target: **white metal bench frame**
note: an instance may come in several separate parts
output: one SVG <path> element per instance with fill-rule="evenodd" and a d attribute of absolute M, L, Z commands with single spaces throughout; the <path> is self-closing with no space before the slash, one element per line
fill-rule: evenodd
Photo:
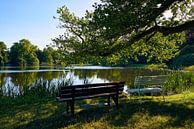
<path fill-rule="evenodd" d="M 135 89 L 131 89 L 127 92 L 129 92 L 129 94 L 133 94 L 144 95 L 148 93 L 152 94 L 150 95 L 155 95 L 162 94 L 164 96 L 162 93 L 163 91 L 162 92 L 162 87 L 163 87 L 168 78 L 168 76 L 166 75 L 158 75 L 156 76 L 136 76 L 135 78 L 134 85 Z"/>

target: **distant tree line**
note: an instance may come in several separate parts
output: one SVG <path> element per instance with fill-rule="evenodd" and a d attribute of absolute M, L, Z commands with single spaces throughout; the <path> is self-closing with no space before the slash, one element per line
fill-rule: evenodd
<path fill-rule="evenodd" d="M 30 41 L 26 39 L 23 39 L 18 42 L 16 42 L 12 45 L 10 49 L 8 49 L 5 43 L 1 41 L 0 44 L 0 65 L 4 65 L 8 64 L 16 66 L 37 66 L 42 64 L 45 65 L 54 65 L 58 64 L 61 65 L 63 64 L 58 50 L 50 46 L 48 46 L 42 50 L 40 50 L 37 46 L 33 45 Z"/>
<path fill-rule="evenodd" d="M 80 53 L 78 50 L 83 48 L 83 43 L 78 44 L 80 40 L 76 40 L 75 38 L 71 37 L 66 37 L 67 44 L 63 44 L 63 47 L 57 44 L 60 40 L 55 38 L 54 43 L 59 48 L 55 49 L 51 46 L 47 45 L 42 51 L 36 46 L 32 44 L 29 40 L 25 39 L 20 40 L 20 41 L 13 44 L 9 50 L 4 42 L 0 42 L 0 65 L 4 65 L 8 64 L 18 66 L 27 66 L 50 65 L 59 65 L 82 64 L 104 65 L 113 66 L 127 66 L 133 64 L 161 63 L 167 64 L 168 66 L 177 67 L 187 66 L 194 65 L 194 30 L 192 29 L 182 33 L 176 33 L 171 35 L 165 36 L 159 33 L 152 37 L 147 41 L 143 39 L 122 50 L 120 53 L 107 56 L 103 57 L 87 55 L 86 53 Z M 122 42 L 122 40 L 118 41 L 116 42 Z"/>

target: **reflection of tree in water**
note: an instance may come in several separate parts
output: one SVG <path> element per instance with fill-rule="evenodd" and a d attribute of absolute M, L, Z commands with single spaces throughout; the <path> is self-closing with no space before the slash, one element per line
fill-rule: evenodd
<path fill-rule="evenodd" d="M 49 71 L 45 72 L 38 72 L 37 74 L 37 78 L 43 78 L 45 80 L 51 80 L 57 78 L 59 78 L 63 73 L 63 72 Z"/>
<path fill-rule="evenodd" d="M 79 78 L 79 80 L 83 80 L 83 82 L 81 83 L 85 84 L 92 83 L 89 81 L 91 78 L 95 78 L 95 77 L 97 74 L 97 70 L 82 69 L 78 69 L 80 70 L 74 70 L 73 74 L 74 72 L 74 76 L 78 76 Z"/>
<path fill-rule="evenodd" d="M 55 92 L 60 86 L 70 85 L 74 83 L 74 81 L 82 81 L 80 82 L 84 84 L 87 83 L 95 83 L 96 79 L 97 79 L 103 82 L 106 81 L 110 82 L 121 81 L 125 81 L 127 86 L 133 86 L 133 82 L 136 75 L 152 75 L 165 74 L 161 71 L 158 71 L 154 70 L 154 71 L 142 69 L 127 68 L 119 69 L 115 69 L 76 69 L 69 72 L 56 72 L 52 71 L 44 72 L 32 72 L 1 74 L 0 75 L 0 87 L 4 87 L 4 89 L 15 89 L 15 91 L 19 91 L 23 94 L 30 89 L 35 89 L 40 91 L 40 93 L 51 93 Z M 10 82 L 6 84 L 10 84 L 5 86 L 6 82 L 10 81 Z M 7 91 L 9 90 L 3 90 L 5 91 L 3 92 Z M 10 78 L 8 79 L 5 78 Z"/>
<path fill-rule="evenodd" d="M 12 84 L 23 87 L 29 87 L 27 86 L 31 85 L 36 81 L 37 77 L 37 72 L 24 72 L 22 73 L 17 73 L 9 74 L 9 77 L 11 77 L 11 81 L 14 83 Z"/>
<path fill-rule="evenodd" d="M 125 81 L 127 86 L 133 86 L 133 81 L 134 83 L 135 76 L 140 75 L 154 75 L 163 74 L 163 71 L 157 70 L 151 71 L 153 70 L 143 69 L 126 68 L 122 69 L 86 69 L 76 70 L 74 71 L 74 75 L 79 76 L 79 79 L 86 79 L 95 77 L 112 82 L 119 81 Z"/>
<path fill-rule="evenodd" d="M 6 73 L 2 73 L 1 75 L 0 73 L 0 88 L 4 85 L 5 85 L 6 82 L 5 77 L 8 75 Z"/>
<path fill-rule="evenodd" d="M 30 87 L 38 87 L 42 89 L 47 90 L 49 89 L 51 92 L 51 86 L 53 91 L 58 84 L 59 86 L 59 82 L 61 84 L 63 79 L 65 76 L 63 72 L 22 72 L 24 73 L 20 72 L 22 73 L 14 73 L 4 74 L 0 74 L 1 79 L 0 80 L 0 88 L 4 90 L 0 91 L 2 93 L 3 91 L 3 95 L 9 96 L 9 95 L 13 96 L 23 94 L 30 89 L 32 88 Z"/>

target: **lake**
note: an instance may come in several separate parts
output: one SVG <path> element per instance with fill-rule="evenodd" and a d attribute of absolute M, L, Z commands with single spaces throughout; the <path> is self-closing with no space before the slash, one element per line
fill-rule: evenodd
<path fill-rule="evenodd" d="M 165 74 L 168 72 L 165 70 L 152 70 L 140 68 L 118 67 L 113 67 L 91 66 L 77 66 L 75 67 L 35 67 L 37 68 L 30 67 L 24 68 L 26 69 L 19 67 L 1 67 L 0 74 L 0 87 L 1 95 L 6 96 L 15 96 L 24 94 L 25 91 L 31 89 L 35 87 L 39 87 L 44 86 L 44 88 L 50 92 L 54 91 L 60 86 L 72 84 L 78 84 L 95 83 L 106 82 L 125 81 L 127 86 L 132 88 L 135 76 L 140 75 L 158 75 Z"/>

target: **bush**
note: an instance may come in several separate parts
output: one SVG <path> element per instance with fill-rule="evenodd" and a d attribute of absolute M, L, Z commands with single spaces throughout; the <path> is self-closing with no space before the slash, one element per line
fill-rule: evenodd
<path fill-rule="evenodd" d="M 163 88 L 163 91 L 167 94 L 177 93 L 181 93 L 186 90 L 187 90 L 194 84 L 193 75 L 192 73 L 177 71 L 173 71 L 173 72 L 169 74 L 168 80 L 165 84 Z"/>
<path fill-rule="evenodd" d="M 193 53 L 194 55 L 194 45 L 187 45 L 181 50 L 180 55 L 181 57 L 181 55 L 192 54 Z"/>
<path fill-rule="evenodd" d="M 169 67 L 165 64 L 164 63 L 160 64 L 151 64 L 145 67 L 145 68 L 153 70 L 153 69 L 157 69 L 155 70 L 160 69 L 167 69 Z"/>
<path fill-rule="evenodd" d="M 194 53 L 190 54 L 188 54 L 180 56 L 174 59 L 173 64 L 173 66 L 179 67 L 182 66 L 189 66 L 194 65 Z"/>
<path fill-rule="evenodd" d="M 194 71 L 194 65 L 192 65 L 190 66 L 186 67 L 182 70 L 189 71 Z"/>

